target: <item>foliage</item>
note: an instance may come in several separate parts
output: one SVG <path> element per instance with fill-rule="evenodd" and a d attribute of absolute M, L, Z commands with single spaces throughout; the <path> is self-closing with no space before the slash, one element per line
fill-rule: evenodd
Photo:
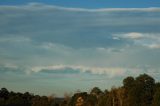
<path fill-rule="evenodd" d="M 106 89 L 104 92 L 99 88 L 98 87 L 94 87 L 91 91 L 90 93 L 84 92 L 80 92 L 76 93 L 72 96 L 66 93 L 64 98 L 58 98 L 50 96 L 51 97 L 35 95 L 28 92 L 24 93 L 16 93 L 12 91 L 9 92 L 6 88 L 1 88 L 0 93 L 0 106 L 160 106 L 160 84 L 159 82 L 155 83 L 155 80 L 150 76 L 146 74 L 142 74 L 135 78 L 131 76 L 127 77 L 123 80 L 123 86 L 117 88 L 113 87 L 110 91 Z"/>
<path fill-rule="evenodd" d="M 152 106 L 160 106 L 160 87 L 159 87 L 155 89 L 155 93 L 153 97 Z"/>

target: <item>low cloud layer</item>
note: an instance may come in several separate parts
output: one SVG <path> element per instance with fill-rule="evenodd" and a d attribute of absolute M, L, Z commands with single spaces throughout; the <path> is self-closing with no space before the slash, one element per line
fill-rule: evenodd
<path fill-rule="evenodd" d="M 126 70 L 122 68 L 115 68 L 117 67 L 113 68 L 109 68 L 95 67 L 78 66 L 74 66 L 60 65 L 56 65 L 52 66 L 40 67 L 33 67 L 31 70 L 31 71 L 36 72 L 44 71 L 47 70 L 51 70 L 56 71 L 65 70 L 69 69 L 67 70 L 75 70 L 73 71 L 79 70 L 81 72 L 88 72 L 92 74 L 98 74 L 100 75 L 105 74 L 112 77 L 115 76 L 119 76 L 124 74 Z"/>

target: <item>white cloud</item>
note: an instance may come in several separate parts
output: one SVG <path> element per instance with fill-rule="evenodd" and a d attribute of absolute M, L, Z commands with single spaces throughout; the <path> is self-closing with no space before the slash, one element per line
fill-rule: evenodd
<path fill-rule="evenodd" d="M 113 35 L 113 37 L 118 37 L 120 39 L 125 39 L 131 41 L 135 42 L 134 43 L 134 45 L 147 47 L 151 49 L 156 49 L 160 48 L 160 34 L 158 33 L 145 33 L 133 32 L 129 32 L 131 33 L 116 34 Z"/>
<path fill-rule="evenodd" d="M 28 72 L 31 74 L 33 72 L 37 73 L 43 71 L 45 72 L 45 70 L 55 71 L 66 70 L 64 69 L 69 69 L 73 70 L 72 72 L 77 70 L 83 73 L 88 72 L 90 72 L 92 74 L 101 75 L 105 75 L 110 78 L 119 77 L 124 77 L 132 75 L 130 76 L 136 76 L 140 74 L 146 73 L 147 74 L 156 76 L 156 74 L 154 73 L 160 74 L 158 70 L 160 69 L 158 69 L 149 67 L 145 67 L 145 69 L 142 67 L 137 67 L 133 68 L 132 66 L 132 68 L 130 67 L 126 68 L 122 67 L 91 67 L 79 65 L 64 65 L 60 64 L 62 65 L 58 65 L 44 66 L 38 66 L 32 67 L 30 71 Z"/>
<path fill-rule="evenodd" d="M 31 10 L 38 10 L 47 9 L 51 10 L 49 9 L 54 9 L 69 11 L 73 11 L 77 12 L 75 11 L 79 12 L 77 11 L 84 12 L 118 12 L 116 11 L 123 12 L 128 12 L 126 11 L 130 12 L 134 11 L 145 12 L 160 12 L 160 8 L 156 7 L 144 8 L 101 8 L 95 9 L 79 8 L 71 8 L 58 6 L 54 5 L 50 5 L 41 3 L 32 2 L 30 3 L 26 4 L 28 5 L 14 6 L 9 6 L 5 5 L 1 6 L 1 8 L 8 9 L 14 9 L 12 8 L 16 9 L 20 9 L 21 8 Z"/>
<path fill-rule="evenodd" d="M 152 44 L 148 45 L 145 45 L 148 47 L 152 49 L 160 49 L 160 44 Z"/>
<path fill-rule="evenodd" d="M 33 72 L 37 72 L 35 73 L 42 71 L 49 70 L 58 71 L 67 69 L 78 70 L 81 72 L 89 72 L 93 74 L 97 74 L 101 75 L 103 74 L 104 76 L 104 74 L 111 78 L 113 77 L 120 76 L 124 76 L 128 74 L 128 73 L 131 74 L 131 73 L 135 75 L 142 72 L 142 69 L 134 68 L 130 68 L 114 67 L 90 67 L 78 65 L 53 65 L 49 66 L 38 66 L 31 68 L 31 73 Z"/>
<path fill-rule="evenodd" d="M 120 38 L 129 39 L 134 39 L 132 40 L 136 39 L 140 39 L 145 37 L 143 33 L 133 32 L 129 32 L 131 33 L 123 33 L 117 34 L 113 34 L 113 38 L 120 39 Z"/>
<path fill-rule="evenodd" d="M 4 67 L 14 69 L 18 69 L 18 66 L 14 64 L 6 63 L 4 66 Z"/>
<path fill-rule="evenodd" d="M 125 38 L 132 39 L 139 39 L 144 37 L 145 36 L 141 33 L 133 32 L 125 34 L 124 35 L 123 37 Z"/>
<path fill-rule="evenodd" d="M 105 8 L 93 9 L 79 8 L 69 8 L 58 6 L 52 5 L 48 5 L 40 3 L 29 3 L 27 7 L 31 8 L 32 7 L 41 8 L 56 9 L 70 11 L 75 11 L 90 12 L 112 12 L 116 11 L 114 12 L 119 11 L 125 11 L 123 12 L 128 11 L 134 11 L 149 12 L 160 12 L 160 8 L 155 7 L 147 8 Z"/>
<path fill-rule="evenodd" d="M 143 67 L 138 67 L 132 68 L 127 67 L 129 68 L 121 67 L 93 67 L 81 65 L 64 65 L 62 64 L 58 65 L 42 66 L 23 67 L 12 64 L 6 64 L 4 65 L 0 65 L 0 68 L 4 68 L 8 69 L 4 71 L 8 72 L 7 71 L 11 72 L 18 71 L 23 69 L 24 72 L 28 75 L 32 75 L 32 73 L 38 73 L 43 71 L 44 73 L 49 70 L 51 75 L 51 72 L 52 70 L 54 75 L 55 73 L 53 72 L 61 72 L 58 74 L 62 74 L 63 76 L 63 72 L 66 70 L 72 70 L 70 74 L 74 73 L 73 71 L 77 72 L 78 71 L 81 73 L 75 73 L 78 74 L 88 72 L 92 74 L 99 75 L 104 75 L 108 78 L 123 77 L 130 76 L 137 76 L 137 75 L 145 73 L 151 75 L 155 76 L 160 74 L 159 72 L 159 68 L 153 68 L 149 66 Z"/>
<path fill-rule="evenodd" d="M 120 40 L 120 38 L 115 36 L 111 39 L 118 40 Z"/>
<path fill-rule="evenodd" d="M 74 69 L 86 70 L 90 70 L 90 72 L 95 73 L 105 74 L 106 73 L 110 75 L 115 74 L 116 76 L 118 72 L 123 73 L 123 69 L 126 70 L 129 68 L 120 68 L 123 67 L 135 66 L 138 64 L 142 65 L 146 64 L 150 64 L 154 67 L 159 67 L 159 56 L 156 51 L 152 51 L 156 54 L 151 60 L 148 55 L 152 55 L 151 49 L 158 49 L 160 44 L 159 30 L 158 29 L 160 20 L 159 19 L 159 14 L 160 8 L 116 8 L 96 9 L 68 8 L 50 5 L 35 3 L 25 5 L 7 6 L 0 6 L 0 12 L 4 12 L 0 15 L 0 19 L 2 22 L 0 25 L 0 43 L 5 43 L 5 45 L 1 45 L 0 52 L 1 63 L 6 62 L 16 63 L 27 67 L 27 65 L 32 66 L 47 66 L 40 68 L 45 68 L 52 64 L 69 64 L 72 66 L 68 66 L 62 65 L 61 67 L 70 67 Z M 6 35 L 14 32 L 14 35 Z M 59 66 L 53 67 L 56 68 L 61 68 Z M 11 44 L 17 42 L 19 42 L 14 45 Z M 81 64 L 83 66 L 78 66 L 77 64 Z M 110 68 L 102 68 L 106 66 Z M 114 65 L 118 68 L 113 68 Z M 115 34 L 112 36 L 113 32 Z M 27 44 L 24 42 L 29 42 Z"/>
<path fill-rule="evenodd" d="M 60 10 L 73 11 L 89 12 L 117 12 L 117 11 L 121 12 L 125 12 L 130 11 L 130 12 L 134 11 L 145 12 L 160 12 L 160 8 L 153 8 L 155 7 L 149 8 L 105 8 L 93 9 L 79 8 L 69 8 L 57 6 L 51 6 L 51 5 L 47 7 L 51 8 L 55 8 Z"/>
<path fill-rule="evenodd" d="M 70 48 L 70 47 L 59 44 L 58 44 L 51 42 L 44 42 L 41 46 L 42 48 L 50 50 L 53 50 L 57 49 L 62 50 L 71 50 L 73 48 Z"/>
<path fill-rule="evenodd" d="M 31 42 L 31 39 L 27 37 L 21 36 L 17 36 L 13 35 L 10 37 L 0 37 L 0 43 L 18 43 Z"/>
<path fill-rule="evenodd" d="M 7 72 L 7 70 L 12 72 L 12 70 L 19 72 L 23 71 L 23 74 L 29 74 L 28 76 L 22 75 L 15 76 L 19 80 L 20 76 L 30 80 L 34 80 L 33 75 L 40 84 L 44 81 L 44 77 L 48 80 L 52 80 L 49 85 L 55 85 L 59 84 L 64 86 L 68 85 L 63 77 L 67 76 L 72 81 L 75 76 L 78 80 L 83 77 L 100 79 L 98 78 L 106 79 L 102 85 L 113 83 L 107 86 L 112 86 L 114 81 L 120 81 L 119 78 L 124 78 L 129 75 L 134 76 L 145 73 L 156 76 L 159 80 L 160 70 L 160 53 L 160 30 L 158 29 L 160 26 L 160 8 L 113 8 L 95 9 L 73 8 L 69 8 L 51 5 L 36 3 L 31 3 L 26 5 L 4 6 L 0 5 L 0 21 L 1 19 L 0 28 L 0 65 L 3 71 Z M 54 79 L 54 77 L 64 80 L 61 83 Z M 83 81 L 87 83 L 85 86 L 90 86 L 91 82 Z M 94 85 L 98 83 L 93 79 Z M 0 75 L 6 78 L 10 78 L 3 75 Z M 108 78 L 113 78 L 111 82 Z M 77 80 L 74 80 L 75 84 L 77 84 Z M 146 68 L 146 64 L 150 66 Z M 31 74 L 35 72 L 37 74 Z M 62 74 L 66 72 L 68 74 Z M 41 73 L 37 72 L 44 71 Z M 52 75 L 48 77 L 51 73 Z M 34 83 L 33 85 L 38 83 Z M 59 87 L 62 88 L 66 87 Z"/>

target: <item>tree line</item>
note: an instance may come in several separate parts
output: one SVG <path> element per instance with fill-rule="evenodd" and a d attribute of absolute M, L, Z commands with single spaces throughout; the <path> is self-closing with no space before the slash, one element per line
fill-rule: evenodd
<path fill-rule="evenodd" d="M 107 89 L 103 91 L 97 87 L 94 87 L 89 93 L 85 92 L 78 92 L 71 96 L 67 95 L 66 94 L 64 98 L 57 98 L 53 96 L 48 96 L 50 97 L 45 96 L 41 96 L 32 94 L 28 92 L 22 93 L 10 91 L 10 92 L 5 88 L 1 88 L 0 93 L 0 106 L 160 106 L 160 83 L 155 81 L 152 77 L 146 74 L 142 74 L 135 78 L 131 76 L 126 77 L 123 81 L 123 85 L 120 87 L 112 87 L 112 89 L 111 90 L 107 90 Z"/>

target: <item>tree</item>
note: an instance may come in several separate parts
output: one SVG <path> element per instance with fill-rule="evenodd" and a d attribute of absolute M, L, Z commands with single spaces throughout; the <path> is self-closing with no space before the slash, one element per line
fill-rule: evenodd
<path fill-rule="evenodd" d="M 134 81 L 135 81 L 133 77 L 130 76 L 128 77 L 123 80 L 123 84 L 124 88 L 128 90 L 129 89 L 133 87 L 134 83 Z"/>
<path fill-rule="evenodd" d="M 90 93 L 91 95 L 95 95 L 97 98 L 103 94 L 103 93 L 98 87 L 94 87 L 91 91 Z"/>
<path fill-rule="evenodd" d="M 7 99 L 9 94 L 9 91 L 5 88 L 1 88 L 0 93 L 0 98 L 2 98 Z"/>
<path fill-rule="evenodd" d="M 98 101 L 97 97 L 93 95 L 88 95 L 87 99 L 85 103 L 85 106 L 96 106 L 96 105 Z"/>
<path fill-rule="evenodd" d="M 65 93 L 64 95 L 64 99 L 61 105 L 62 106 L 68 106 L 71 98 L 72 93 Z"/>
<path fill-rule="evenodd" d="M 10 105 L 15 106 L 23 106 L 21 105 L 26 106 L 28 106 L 29 105 L 26 100 L 21 97 L 22 96 L 17 95 L 15 96 L 13 96 L 9 97 L 9 98 L 6 103 L 7 106 L 12 106 Z"/>
<path fill-rule="evenodd" d="M 52 104 L 52 100 L 51 102 L 50 100 L 48 97 L 44 96 L 40 97 L 41 96 L 35 96 L 32 100 L 32 106 L 50 106 Z"/>
<path fill-rule="evenodd" d="M 125 102 L 124 106 L 150 106 L 152 102 L 154 91 L 155 82 L 153 78 L 150 76 L 146 74 L 142 74 L 140 75 L 135 79 L 132 77 L 128 77 L 123 80 L 123 86 L 125 89 Z"/>
<path fill-rule="evenodd" d="M 117 88 L 113 87 L 112 88 L 108 95 L 107 104 L 109 106 L 118 106 L 118 102 L 117 93 Z"/>
<path fill-rule="evenodd" d="M 2 88 L 0 91 L 0 106 L 160 106 L 160 82 L 155 83 L 155 80 L 150 76 L 146 74 L 142 74 L 135 78 L 134 78 L 130 76 L 124 79 L 123 82 L 123 86 L 121 87 L 113 87 L 110 91 L 106 90 L 104 92 L 99 89 L 98 87 L 94 87 L 89 94 L 86 92 L 81 92 L 75 93 L 71 98 L 71 95 L 66 93 L 63 98 L 57 98 L 53 96 L 48 96 L 50 97 L 44 96 L 35 95 L 28 93 L 30 92 L 22 93 L 16 93 L 12 91 L 10 93 L 6 88 Z"/>
<path fill-rule="evenodd" d="M 109 96 L 109 91 L 107 89 L 103 92 L 105 93 L 98 99 L 98 106 L 108 106 L 108 103 L 107 103 Z"/>
<path fill-rule="evenodd" d="M 160 87 L 158 88 L 157 88 L 153 98 L 152 105 L 153 106 L 160 106 Z"/>
<path fill-rule="evenodd" d="M 5 106 L 6 103 L 5 102 L 4 98 L 1 98 L 0 96 L 0 106 Z"/>
<path fill-rule="evenodd" d="M 124 106 L 124 100 L 125 96 L 124 98 L 125 90 L 123 87 L 121 87 L 117 89 L 117 97 L 119 104 L 119 106 Z"/>
<path fill-rule="evenodd" d="M 82 104 L 82 106 L 84 105 L 85 101 L 86 101 L 88 96 L 87 92 L 83 92 L 79 93 L 75 93 L 72 97 L 70 101 L 69 106 L 76 106 L 76 104 Z M 83 100 L 83 104 L 82 102 Z"/>
<path fill-rule="evenodd" d="M 140 101 L 139 101 L 141 106 L 150 106 L 152 102 L 153 98 L 154 91 L 155 81 L 152 77 L 146 74 L 143 74 L 139 76 L 136 78 L 136 86 L 135 84 L 136 89 L 135 89 L 138 94 L 137 96 L 138 96 Z"/>
<path fill-rule="evenodd" d="M 135 98 L 133 97 L 135 97 L 134 90 L 135 79 L 131 76 L 128 77 L 123 80 L 123 82 L 124 94 L 124 98 L 123 105 L 126 106 L 134 106 L 135 104 L 135 102 L 133 102 Z"/>

